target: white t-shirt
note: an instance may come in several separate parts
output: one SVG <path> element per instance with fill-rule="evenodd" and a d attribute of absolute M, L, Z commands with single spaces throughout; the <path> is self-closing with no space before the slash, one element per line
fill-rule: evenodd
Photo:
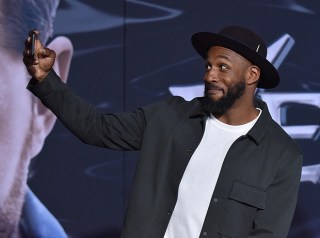
<path fill-rule="evenodd" d="M 205 131 L 201 141 L 191 158 L 186 168 L 179 186 L 177 202 L 168 225 L 164 238 L 192 238 L 199 237 L 213 192 L 215 188 L 222 165 L 227 152 L 234 141 L 241 136 L 246 134 L 251 129 L 258 119 L 261 113 L 260 108 L 260 113 L 258 117 L 252 121 L 243 125 L 234 126 L 223 123 L 214 117 L 212 116 L 207 119 L 206 124 Z"/>

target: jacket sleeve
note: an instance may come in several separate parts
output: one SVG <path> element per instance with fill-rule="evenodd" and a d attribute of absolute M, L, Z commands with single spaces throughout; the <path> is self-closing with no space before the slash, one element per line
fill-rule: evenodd
<path fill-rule="evenodd" d="M 288 159 L 286 165 L 279 170 L 273 182 L 268 190 L 266 209 L 257 211 L 254 221 L 254 228 L 248 237 L 251 238 L 285 238 L 287 236 L 295 209 L 297 200 L 301 174 L 302 164 L 302 155 L 295 155 L 295 158 L 292 157 Z"/>
<path fill-rule="evenodd" d="M 95 107 L 91 105 L 79 97 L 65 84 L 60 79 L 52 69 L 46 78 L 41 83 L 35 83 L 33 79 L 29 83 L 27 87 L 31 92 L 41 100 L 43 104 L 47 107 L 61 120 L 63 124 L 83 142 L 89 144 L 119 150 L 138 150 L 140 146 L 144 131 L 146 121 L 145 120 L 144 112 L 141 108 L 131 113 L 104 114 L 97 111 Z M 153 106 L 149 111 L 157 107 Z"/>

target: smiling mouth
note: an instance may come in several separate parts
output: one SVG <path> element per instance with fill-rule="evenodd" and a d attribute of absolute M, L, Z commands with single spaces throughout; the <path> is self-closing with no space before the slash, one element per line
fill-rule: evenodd
<path fill-rule="evenodd" d="M 219 89 L 210 89 L 209 88 L 208 93 L 213 94 L 219 94 L 223 93 L 223 90 Z"/>
<path fill-rule="evenodd" d="M 207 94 L 214 95 L 219 94 L 223 94 L 224 92 L 225 91 L 221 88 L 216 86 L 208 86 L 206 90 L 207 92 Z"/>

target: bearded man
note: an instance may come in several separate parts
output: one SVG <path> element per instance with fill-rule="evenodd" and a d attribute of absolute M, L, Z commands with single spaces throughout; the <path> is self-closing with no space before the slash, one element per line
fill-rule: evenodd
<path fill-rule="evenodd" d="M 24 62 L 32 78 L 27 88 L 42 100 L 44 105 L 54 112 L 64 125 L 85 143 L 117 150 L 140 150 L 140 158 L 137 165 L 132 194 L 128 206 L 122 237 L 153 237 L 157 238 L 192 237 L 286 237 L 296 205 L 302 164 L 302 153 L 294 142 L 270 116 L 266 103 L 254 97 L 256 88 L 273 88 L 278 85 L 280 78 L 276 69 L 266 60 L 267 48 L 263 40 L 254 32 L 241 26 L 230 26 L 223 29 L 218 33 L 200 32 L 192 35 L 192 43 L 195 49 L 206 60 L 205 85 L 205 96 L 188 102 L 180 97 L 173 97 L 138 109 L 132 113 L 102 114 L 74 93 L 61 81 L 52 68 L 55 58 L 55 52 L 36 41 L 36 57 L 32 57 L 30 53 L 31 45 L 29 36 L 24 53 Z"/>

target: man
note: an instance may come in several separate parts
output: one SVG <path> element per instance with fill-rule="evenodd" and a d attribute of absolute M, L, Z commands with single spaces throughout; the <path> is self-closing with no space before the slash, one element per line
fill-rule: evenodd
<path fill-rule="evenodd" d="M 1 115 L 0 128 L 0 237 L 16 237 L 20 236 L 35 237 L 67 237 L 61 227 L 54 218 L 39 201 L 27 186 L 27 179 L 30 160 L 39 153 L 47 136 L 51 130 L 56 119 L 54 115 L 29 93 L 22 89 L 27 84 L 28 74 L 23 63 L 21 54 L 26 33 L 32 28 L 37 28 L 41 30 L 41 41 L 46 42 L 52 32 L 52 23 L 59 1 L 55 0 L 46 1 L 32 0 L 0 0 L 0 69 L 1 73 L 0 102 Z M 55 38 L 49 45 L 54 48 L 58 55 L 65 55 L 57 60 L 64 64 L 57 64 L 55 68 L 62 79 L 66 82 L 72 51 L 72 46 L 69 40 L 63 37 Z"/>
<path fill-rule="evenodd" d="M 140 150 L 140 155 L 122 236 L 127 237 L 264 237 L 286 237 L 294 211 L 297 198 L 302 162 L 302 153 L 290 137 L 272 119 L 264 102 L 254 98 L 256 88 L 273 88 L 279 84 L 279 76 L 277 71 L 266 59 L 266 45 L 258 35 L 250 30 L 239 26 L 231 26 L 223 29 L 218 34 L 201 32 L 193 35 L 192 42 L 195 49 L 206 60 L 205 87 L 205 96 L 188 102 L 179 97 L 174 97 L 139 109 L 132 113 L 104 114 L 97 112 L 95 108 L 74 94 L 59 78 L 51 68 L 55 59 L 55 52 L 36 41 L 36 57 L 30 57 L 30 36 L 26 42 L 24 61 L 28 70 L 32 77 L 28 87 L 73 133 L 86 143 L 118 150 Z"/>

